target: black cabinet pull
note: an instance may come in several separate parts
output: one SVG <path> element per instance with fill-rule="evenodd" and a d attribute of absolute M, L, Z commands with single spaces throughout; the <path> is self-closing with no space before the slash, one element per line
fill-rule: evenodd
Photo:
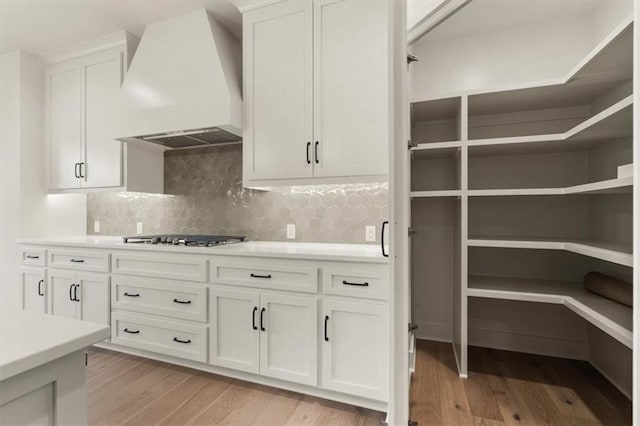
<path fill-rule="evenodd" d="M 317 141 L 315 142 L 314 151 L 315 163 L 318 164 L 319 164 L 319 157 L 318 153 L 319 141 Z"/>
<path fill-rule="evenodd" d="M 42 285 L 44 282 L 44 280 L 40 280 L 38 283 L 38 295 L 40 296 L 44 296 L 44 293 L 42 291 Z"/>
<path fill-rule="evenodd" d="M 345 285 L 356 286 L 368 287 L 369 285 L 369 283 L 367 282 L 359 283 L 351 282 L 344 280 L 341 282 Z"/>
<path fill-rule="evenodd" d="M 71 301 L 75 301 L 73 297 L 73 290 L 75 286 L 75 284 L 71 284 L 69 288 L 69 300 Z"/>
<path fill-rule="evenodd" d="M 311 142 L 307 142 L 306 149 L 306 156 L 307 164 L 311 164 L 310 156 L 310 152 Z"/>
<path fill-rule="evenodd" d="M 84 259 L 76 259 L 72 258 L 71 260 L 70 258 L 70 262 L 75 263 L 84 263 Z"/>
<path fill-rule="evenodd" d="M 25 257 L 28 259 L 39 259 L 39 256 L 35 255 L 26 255 Z"/>
<path fill-rule="evenodd" d="M 191 342 L 191 340 L 190 339 L 186 340 L 181 340 L 176 337 L 174 337 L 173 340 L 175 342 L 185 344 L 190 344 Z"/>
<path fill-rule="evenodd" d="M 183 304 L 191 304 L 192 302 L 190 300 L 184 301 L 179 300 L 175 298 L 173 300 L 174 303 Z"/>
<path fill-rule="evenodd" d="M 85 178 L 84 174 L 83 173 L 83 167 L 85 164 L 86 163 L 83 162 L 79 163 L 79 177 L 81 178 Z"/>
<path fill-rule="evenodd" d="M 325 316 L 324 325 L 324 339 L 327 343 L 329 340 L 328 336 L 327 331 L 329 316 Z"/>
<path fill-rule="evenodd" d="M 80 178 L 78 170 L 80 163 L 75 163 L 74 168 L 74 174 L 76 178 Z"/>
<path fill-rule="evenodd" d="M 254 307 L 252 311 L 252 328 L 253 330 L 257 330 L 258 329 L 255 322 L 255 315 L 258 309 L 258 307 Z"/>
<path fill-rule="evenodd" d="M 134 293 L 136 294 L 125 292 L 124 291 L 123 295 L 129 297 L 138 297 L 141 295 L 138 293 Z"/>
<path fill-rule="evenodd" d="M 384 243 L 385 231 L 386 227 L 389 223 L 388 221 L 384 221 L 382 225 L 381 236 L 381 247 L 382 255 L 385 257 L 389 257 L 389 255 L 390 254 L 386 253 Z"/>
<path fill-rule="evenodd" d="M 271 274 L 265 275 L 263 275 L 251 273 L 250 276 L 253 278 L 270 279 L 272 278 Z"/>
<path fill-rule="evenodd" d="M 126 327 L 123 331 L 126 333 L 133 334 L 138 334 L 141 332 L 138 330 L 130 330 L 127 328 Z"/>
<path fill-rule="evenodd" d="M 261 331 L 266 331 L 263 324 L 263 315 L 266 309 L 267 308 L 262 308 L 260 314 L 260 327 Z"/>
<path fill-rule="evenodd" d="M 75 284 L 74 287 L 74 296 L 73 300 L 77 302 L 80 302 L 80 300 L 77 295 L 77 291 L 80 286 L 79 284 Z"/>

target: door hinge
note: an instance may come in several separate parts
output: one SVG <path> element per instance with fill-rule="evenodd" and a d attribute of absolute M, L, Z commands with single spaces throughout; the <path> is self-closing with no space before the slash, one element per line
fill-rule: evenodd
<path fill-rule="evenodd" d="M 408 422 L 408 426 L 417 426 L 418 424 L 418 422 L 414 420 L 409 420 Z"/>
<path fill-rule="evenodd" d="M 408 236 L 411 236 L 416 234 L 417 232 L 416 230 L 410 227 L 408 229 Z"/>
<path fill-rule="evenodd" d="M 409 323 L 408 324 L 408 331 L 411 332 L 416 330 L 417 328 L 418 330 L 418 325 L 412 322 L 411 322 Z"/>
<path fill-rule="evenodd" d="M 407 141 L 408 145 L 408 148 L 409 150 L 413 148 L 415 148 L 419 145 L 415 143 L 414 143 L 410 140 Z"/>
<path fill-rule="evenodd" d="M 408 53 L 407 56 L 407 63 L 410 64 L 413 62 L 417 62 L 419 58 L 414 55 Z"/>

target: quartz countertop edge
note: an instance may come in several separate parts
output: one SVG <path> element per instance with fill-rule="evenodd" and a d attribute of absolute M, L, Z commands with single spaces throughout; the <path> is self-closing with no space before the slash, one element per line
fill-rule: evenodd
<path fill-rule="evenodd" d="M 375 263 L 388 263 L 388 258 L 382 256 L 380 244 L 350 244 L 257 241 L 250 241 L 213 247 L 180 246 L 157 244 L 133 243 L 123 243 L 122 237 L 106 236 L 82 236 L 77 237 L 26 239 L 16 240 L 19 245 L 27 245 L 69 247 L 79 247 L 97 249 L 153 251 L 172 253 L 264 257 L 287 258 L 309 260 L 341 261 Z"/>
<path fill-rule="evenodd" d="M 110 334 L 109 326 L 36 312 L 17 309 L 3 309 L 0 318 L 0 381 L 7 379 L 65 356 L 108 338 Z"/>

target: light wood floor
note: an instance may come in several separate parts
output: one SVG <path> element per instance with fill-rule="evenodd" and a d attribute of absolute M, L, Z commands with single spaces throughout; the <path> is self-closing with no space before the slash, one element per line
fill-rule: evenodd
<path fill-rule="evenodd" d="M 95 425 L 302 425 L 380 425 L 384 417 L 382 413 L 263 386 L 146 359 L 95 348 L 90 348 L 87 375 L 88 401 L 88 424 Z"/>
<path fill-rule="evenodd" d="M 411 419 L 422 425 L 590 425 L 601 424 L 617 426 L 631 424 L 631 403 L 587 363 L 518 353 L 469 347 L 470 370 L 469 379 L 463 380 L 458 377 L 450 344 L 418 341 L 416 373 L 413 378 L 411 393 Z M 385 415 L 376 412 L 150 360 L 100 349 L 92 348 L 89 352 L 88 377 L 88 416 L 90 425 L 190 425 L 194 424 L 259 425 L 380 425 Z"/>
<path fill-rule="evenodd" d="M 602 424 L 617 426 L 631 424 L 632 407 L 630 402 L 588 363 L 563 359 L 472 347 L 469 348 L 469 379 L 463 380 L 458 377 L 450 344 L 425 341 L 419 341 L 415 374 L 412 382 L 411 397 L 411 419 L 417 421 L 419 425 L 588 425 Z"/>

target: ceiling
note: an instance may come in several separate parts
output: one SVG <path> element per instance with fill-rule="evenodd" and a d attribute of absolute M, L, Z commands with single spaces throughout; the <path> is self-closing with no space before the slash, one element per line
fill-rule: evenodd
<path fill-rule="evenodd" d="M 473 0 L 446 20 L 446 24 L 437 26 L 428 35 L 430 41 L 466 37 L 477 33 L 497 31 L 502 29 L 526 25 L 565 17 L 591 13 L 606 0 L 477 0 Z"/>
<path fill-rule="evenodd" d="M 147 24 L 203 8 L 207 9 L 220 24 L 237 37 L 241 38 L 241 13 L 228 0 L 74 0 L 0 0 L 0 53 L 21 49 L 31 53 L 41 54 L 124 29 L 139 37 Z"/>

